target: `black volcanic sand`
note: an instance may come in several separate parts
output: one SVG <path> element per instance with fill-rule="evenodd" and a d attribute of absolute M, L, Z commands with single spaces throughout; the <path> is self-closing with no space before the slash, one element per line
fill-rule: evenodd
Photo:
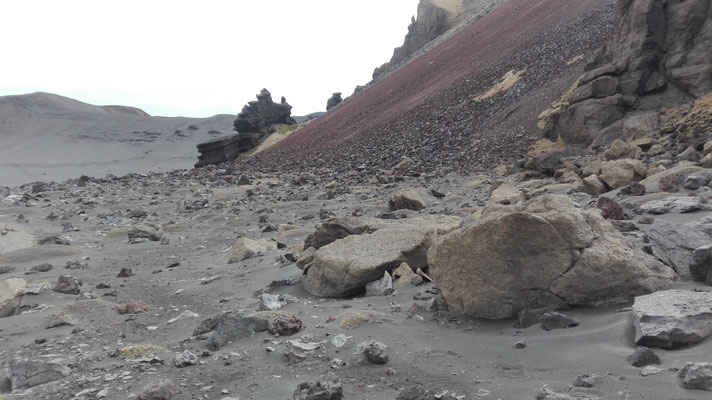
<path fill-rule="evenodd" d="M 277 262 L 278 256 L 292 249 L 300 249 L 304 239 L 320 222 L 320 209 L 342 217 L 359 210 L 367 218 L 386 212 L 388 195 L 401 187 L 426 185 L 447 195 L 438 204 L 420 213 L 453 214 L 469 219 L 478 201 L 486 202 L 492 176 L 453 176 L 407 179 L 400 183 L 384 185 L 364 183 L 366 179 L 341 179 L 326 188 L 331 179 L 310 178 L 314 182 L 299 186 L 292 183 L 299 175 L 258 176 L 249 187 L 228 184 L 230 171 L 204 169 L 143 177 L 136 175 L 110 181 L 89 181 L 83 188 L 75 183 L 52 184 L 32 199 L 11 203 L 30 187 L 13 189 L 11 197 L 2 201 L 0 221 L 40 238 L 56 234 L 71 240 L 71 246 L 39 246 L 0 255 L 0 264 L 16 267 L 14 271 L 0 275 L 0 279 L 15 278 L 53 283 L 66 272 L 83 281 L 82 291 L 96 293 L 100 298 L 79 303 L 76 296 L 48 291 L 22 299 L 25 313 L 0 320 L 0 371 L 13 360 L 59 361 L 74 368 L 69 377 L 32 389 L 28 394 L 7 394 L 7 382 L 0 381 L 0 398 L 15 399 L 68 399 L 85 390 L 87 400 L 105 388 L 109 399 L 134 398 L 146 384 L 158 378 L 170 378 L 183 391 L 173 399 L 288 399 L 297 385 L 331 372 L 343 379 L 345 399 L 394 399 L 402 389 L 418 384 L 438 393 L 447 390 L 467 398 L 532 399 L 543 384 L 564 392 L 580 374 L 602 374 L 602 382 L 591 389 L 573 390 L 603 399 L 709 399 L 708 392 L 683 390 L 678 384 L 674 371 L 691 361 L 709 361 L 712 341 L 674 351 L 658 350 L 664 371 L 650 377 L 640 377 L 640 369 L 629 366 L 625 359 L 634 350 L 631 314 L 624 307 L 571 310 L 582 324 L 572 329 L 546 332 L 537 326 L 515 330 L 513 321 L 486 321 L 446 312 L 412 311 L 414 304 L 424 305 L 432 284 L 398 289 L 392 296 L 323 299 L 307 296 L 300 283 L 272 289 L 272 294 L 287 293 L 302 300 L 285 306 L 281 311 L 298 316 L 305 326 L 296 336 L 276 338 L 264 331 L 233 343 L 220 350 L 206 352 L 210 335 L 191 337 L 201 320 L 229 311 L 249 314 L 258 310 L 259 302 L 255 294 L 275 280 L 298 279 L 301 272 L 294 264 Z M 267 252 L 264 256 L 229 265 L 223 263 L 226 252 L 238 237 L 277 239 L 289 248 Z M 131 210 L 146 210 L 144 221 L 163 225 L 168 243 L 148 242 L 129 244 L 125 227 L 139 221 L 129 217 Z M 291 366 L 283 353 L 285 340 L 303 337 L 307 341 L 328 342 L 301 362 Z M 364 363 L 354 352 L 356 344 L 374 339 L 387 345 L 390 363 L 381 366 Z M 382 316 L 349 329 L 340 326 L 338 316 L 345 311 L 374 311 Z M 50 314 L 62 311 L 76 317 L 77 325 L 45 329 Z M 140 300 L 151 307 L 150 312 L 122 316 L 112 307 Z M 173 366 L 173 356 L 185 350 L 200 356 L 200 364 L 181 369 Z M 132 345 L 155 345 L 162 349 L 131 355 L 110 356 L 113 351 Z M 207 199 L 206 208 L 177 214 L 176 203 L 185 199 L 188 203 Z M 337 334 L 352 336 L 351 344 L 338 350 L 329 341 Z M 55 266 L 49 271 L 25 276 L 30 267 L 47 262 Z M 263 234 L 260 216 L 264 216 L 279 230 Z M 187 309 L 201 317 L 167 323 Z M 88 263 L 85 269 L 68 270 L 63 267 L 68 260 Z M 116 278 L 121 268 L 132 268 L 134 277 Z M 71 222 L 79 231 L 63 232 L 62 223 Z M 520 351 L 512 346 L 523 339 L 529 345 Z M 97 289 L 98 284 L 109 284 L 109 289 Z M 21 213 L 28 222 L 16 222 Z"/>

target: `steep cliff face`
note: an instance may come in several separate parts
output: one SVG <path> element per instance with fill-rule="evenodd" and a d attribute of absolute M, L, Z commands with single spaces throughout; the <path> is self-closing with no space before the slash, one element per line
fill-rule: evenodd
<path fill-rule="evenodd" d="M 389 72 L 400 63 L 405 60 L 431 41 L 435 39 L 452 28 L 455 15 L 452 8 L 449 10 L 443 7 L 439 4 L 435 4 L 432 0 L 421 0 L 418 6 L 417 17 L 413 17 L 403 44 L 401 47 L 396 48 L 390 61 L 375 69 L 372 77 L 375 79 Z"/>
<path fill-rule="evenodd" d="M 602 149 L 617 138 L 632 140 L 652 131 L 669 130 L 663 115 L 666 111 L 697 99 L 712 91 L 712 0 L 619 0 L 617 4 L 618 14 L 616 33 L 602 49 L 569 97 L 567 106 L 552 114 L 544 125 L 544 135 L 551 140 L 561 139 L 565 144 Z"/>

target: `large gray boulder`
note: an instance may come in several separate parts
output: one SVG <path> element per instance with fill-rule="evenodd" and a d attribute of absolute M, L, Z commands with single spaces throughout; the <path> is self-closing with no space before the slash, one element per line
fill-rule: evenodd
<path fill-rule="evenodd" d="M 682 290 L 668 290 L 647 295 L 636 297 L 633 307 L 633 314 L 636 332 L 636 344 L 649 347 L 672 348 L 684 346 L 700 342 L 712 335 L 712 292 L 697 292 Z"/>
<path fill-rule="evenodd" d="M 712 391 L 712 363 L 708 362 L 704 363 L 687 363 L 683 369 L 679 371 L 677 375 L 683 387 L 689 390 L 701 390 Z"/>
<path fill-rule="evenodd" d="M 496 319 L 515 317 L 520 310 L 540 308 L 558 309 L 567 306 L 593 306 L 631 300 L 636 296 L 667 288 L 675 278 L 675 272 L 649 255 L 632 249 L 622 236 L 595 210 L 579 210 L 567 197 L 544 195 L 531 200 L 518 207 L 495 208 L 486 211 L 483 217 L 469 226 L 441 237 L 427 254 L 431 275 L 452 309 L 477 317 Z"/>
<path fill-rule="evenodd" d="M 693 261 L 693 253 L 697 248 L 712 243 L 712 217 L 705 217 L 698 221 L 688 223 L 681 225 L 677 225 L 661 220 L 656 220 L 649 231 L 649 237 L 653 255 L 675 270 L 682 279 L 690 279 L 690 265 Z"/>
<path fill-rule="evenodd" d="M 352 295 L 363 290 L 368 283 L 382 278 L 385 272 L 392 272 L 405 262 L 413 269 L 425 267 L 427 263 L 427 251 L 438 236 L 447 233 L 460 226 L 460 220 L 456 217 L 435 217 L 429 216 L 385 222 L 366 221 L 360 225 L 370 226 L 364 232 L 372 231 L 372 233 L 352 234 L 324 245 L 299 264 L 304 274 L 303 284 L 306 290 L 313 295 L 327 297 L 343 297 Z"/>

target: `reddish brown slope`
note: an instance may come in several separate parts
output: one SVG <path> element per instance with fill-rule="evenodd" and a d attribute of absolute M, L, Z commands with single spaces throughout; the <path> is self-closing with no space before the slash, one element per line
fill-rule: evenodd
<path fill-rule="evenodd" d="M 597 47 L 610 32 L 614 11 L 614 0 L 512 0 L 487 16 L 408 65 L 264 153 L 255 161 L 259 166 L 274 169 L 314 166 L 348 169 L 363 163 L 371 167 L 389 167 L 405 154 L 415 157 L 426 166 L 434 168 L 443 163 L 452 166 L 471 167 L 519 157 L 535 132 L 535 116 L 563 91 L 581 71 L 581 65 L 568 66 L 567 61 L 576 55 Z M 471 101 L 470 96 L 488 90 L 508 69 L 528 69 L 523 78 L 508 92 L 484 101 Z"/>

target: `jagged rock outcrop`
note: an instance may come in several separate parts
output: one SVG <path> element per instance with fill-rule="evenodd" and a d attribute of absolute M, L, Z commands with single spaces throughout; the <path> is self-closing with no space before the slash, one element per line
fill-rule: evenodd
<path fill-rule="evenodd" d="M 331 97 L 328 99 L 326 109 L 327 111 L 334 107 L 335 107 L 343 101 L 342 94 L 341 92 L 334 92 Z"/>
<path fill-rule="evenodd" d="M 266 136 L 276 131 L 275 124 L 281 124 L 292 125 L 297 123 L 291 116 L 291 107 L 283 96 L 279 104 L 273 102 L 270 91 L 263 89 L 257 96 L 257 101 L 252 101 L 245 105 L 234 122 L 234 128 L 239 134 L 220 137 L 204 143 L 197 145 L 198 151 L 201 153 L 195 167 L 231 161 L 235 160 L 240 154 L 248 152 L 259 145 Z"/>
<path fill-rule="evenodd" d="M 389 72 L 401 62 L 405 60 L 419 50 L 428 43 L 452 28 L 452 16 L 449 11 L 433 3 L 433 0 L 421 0 L 418 6 L 417 17 L 412 17 L 411 23 L 408 27 L 408 32 L 402 46 L 395 49 L 392 57 L 390 61 L 375 69 L 373 76 L 374 80 Z"/>
<path fill-rule="evenodd" d="M 541 195 L 519 206 L 495 206 L 486 211 L 483 217 L 467 227 L 443 236 L 427 251 L 430 273 L 451 309 L 480 318 L 497 319 L 511 318 L 524 309 L 546 308 L 557 309 L 569 306 L 593 306 L 618 301 L 628 301 L 634 297 L 668 287 L 676 276 L 673 270 L 646 254 L 633 250 L 619 233 L 597 211 L 576 209 L 571 200 L 563 196 Z"/>
<path fill-rule="evenodd" d="M 617 32 L 603 48 L 567 97 L 565 106 L 550 114 L 543 125 L 545 137 L 551 140 L 559 139 L 568 145 L 598 149 L 606 147 L 617 138 L 628 141 L 639 139 L 638 135 L 654 134 L 658 132 L 684 134 L 685 127 L 667 118 L 665 112 L 687 103 L 688 110 L 692 102 L 703 97 L 712 90 L 712 60 L 709 56 L 712 45 L 712 0 L 683 1 L 635 0 L 619 0 Z M 682 139 L 695 145 L 700 139 L 693 133 Z M 687 112 L 678 110 L 677 115 Z"/>
<path fill-rule="evenodd" d="M 263 89 L 257 96 L 257 101 L 251 101 L 246 105 L 242 109 L 234 123 L 235 130 L 239 133 L 252 132 L 272 133 L 275 131 L 274 124 L 296 124 L 296 122 L 291 116 L 291 107 L 283 96 L 279 104 L 273 102 L 270 91 Z"/>

